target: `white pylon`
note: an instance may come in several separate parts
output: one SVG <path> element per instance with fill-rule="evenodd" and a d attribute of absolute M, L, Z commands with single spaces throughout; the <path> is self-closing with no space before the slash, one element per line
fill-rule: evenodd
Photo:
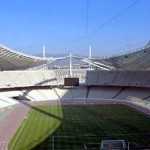
<path fill-rule="evenodd" d="M 70 50 L 70 56 L 69 54 L 70 60 L 70 77 L 72 77 L 72 55 Z"/>
<path fill-rule="evenodd" d="M 43 45 L 43 58 L 45 58 L 45 45 Z"/>
<path fill-rule="evenodd" d="M 90 44 L 89 49 L 89 59 L 91 59 L 91 52 L 92 48 Z"/>
<path fill-rule="evenodd" d="M 90 44 L 89 49 L 89 59 L 93 58 L 92 57 L 91 52 L 92 54 L 92 48 Z M 89 67 L 90 71 L 92 69 L 92 65 L 90 63 Z"/>

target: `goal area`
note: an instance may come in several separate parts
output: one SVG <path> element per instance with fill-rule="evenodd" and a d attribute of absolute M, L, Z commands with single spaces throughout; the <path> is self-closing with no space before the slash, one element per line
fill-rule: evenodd
<path fill-rule="evenodd" d="M 126 147 L 126 142 L 123 140 L 102 140 L 100 148 L 100 150 L 126 150 L 127 146 Z"/>

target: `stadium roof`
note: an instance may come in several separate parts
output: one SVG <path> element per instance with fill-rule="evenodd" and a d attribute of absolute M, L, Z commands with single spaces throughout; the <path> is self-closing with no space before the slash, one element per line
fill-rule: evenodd
<path fill-rule="evenodd" d="M 105 58 L 93 59 L 89 59 L 87 60 L 96 65 L 98 65 L 104 67 L 106 67 L 108 69 L 122 69 L 131 70 L 135 69 L 134 70 L 138 69 L 143 70 L 149 70 L 150 68 L 150 45 L 146 45 L 144 48 L 133 51 L 125 54 L 113 56 Z"/>
<path fill-rule="evenodd" d="M 2 45 L 0 45 L 0 70 L 19 70 L 31 68 L 39 66 L 46 64 L 52 63 L 52 62 L 63 59 L 64 58 L 55 58 L 49 57 L 51 58 L 45 58 L 28 55 L 20 52 L 18 52 L 7 47 Z"/>
<path fill-rule="evenodd" d="M 119 69 L 134 70 L 138 69 L 143 70 L 150 70 L 150 46 L 149 44 L 142 48 L 125 54 L 102 58 L 89 59 L 85 58 L 79 58 L 75 57 L 73 58 L 79 59 L 83 61 L 101 68 L 106 70 Z M 2 45 L 0 45 L 0 70 L 19 70 L 28 69 L 36 67 L 38 67 L 52 63 L 56 61 L 61 60 L 68 57 L 69 56 L 57 58 L 49 57 L 45 57 L 47 58 L 33 56 L 18 52 L 7 47 Z"/>

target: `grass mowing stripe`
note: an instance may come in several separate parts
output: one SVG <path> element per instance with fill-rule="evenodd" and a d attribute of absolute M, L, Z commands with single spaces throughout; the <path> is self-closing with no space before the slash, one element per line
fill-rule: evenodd
<path fill-rule="evenodd" d="M 58 106 L 39 106 L 31 108 L 32 112 L 23 129 L 16 143 L 13 147 L 13 149 L 17 150 L 21 149 L 19 150 L 25 149 L 25 150 L 34 148 L 34 147 L 40 143 L 53 133 L 59 126 L 61 122 L 62 111 L 60 106 L 56 105 Z M 9 144 L 9 149 L 13 143 L 14 140 L 18 134 L 15 134 L 10 143 Z M 17 132 L 19 132 L 18 130 Z"/>
<path fill-rule="evenodd" d="M 12 150 L 12 149 L 16 143 L 18 138 L 19 138 L 20 135 L 24 127 L 25 127 L 26 123 L 32 112 L 33 111 L 29 111 L 26 118 L 24 119 L 26 119 L 24 123 L 22 125 L 21 129 L 19 129 L 19 131 L 14 141 L 14 142 L 11 147 L 10 150 Z"/>

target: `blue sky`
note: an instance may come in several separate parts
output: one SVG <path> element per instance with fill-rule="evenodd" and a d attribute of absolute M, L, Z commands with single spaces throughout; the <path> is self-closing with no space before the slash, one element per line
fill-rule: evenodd
<path fill-rule="evenodd" d="M 114 54 L 118 54 L 130 51 L 144 46 L 150 39 L 150 21 L 149 17 L 150 11 L 150 0 L 80 0 L 0 0 L 0 16 L 1 20 L 0 31 L 0 43 L 9 47 L 25 53 L 34 55 L 42 52 L 42 45 L 46 45 L 46 52 L 52 54 L 63 53 L 67 53 L 71 50 L 74 55 L 77 54 L 88 55 L 88 49 L 89 45 L 92 45 L 92 56 L 105 56 Z M 134 2 L 136 3 L 132 7 L 128 8 Z"/>

